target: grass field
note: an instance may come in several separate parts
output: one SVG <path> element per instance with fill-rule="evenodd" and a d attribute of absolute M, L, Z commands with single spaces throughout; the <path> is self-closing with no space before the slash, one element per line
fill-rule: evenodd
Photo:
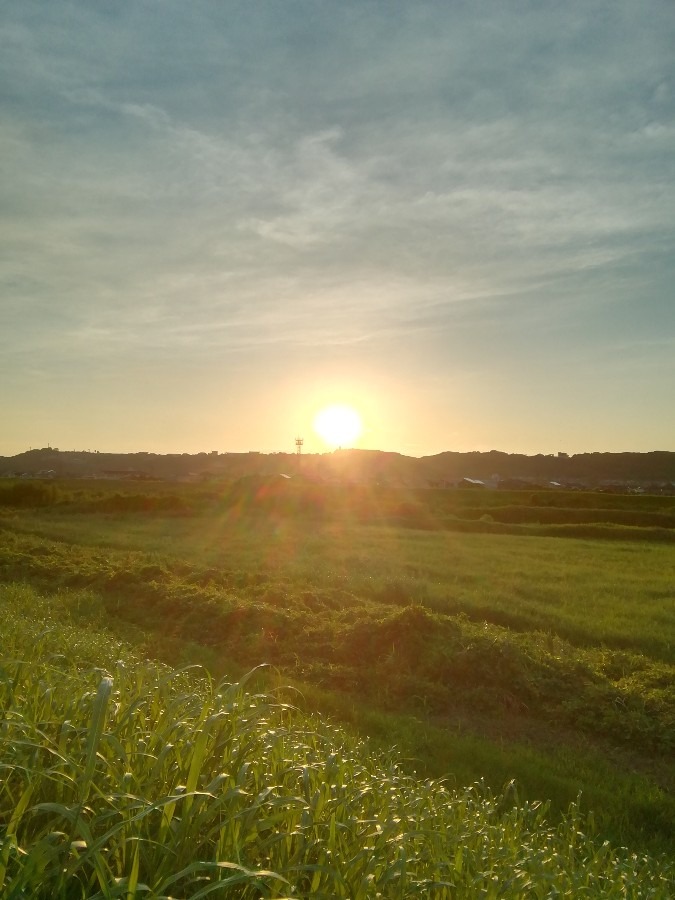
<path fill-rule="evenodd" d="M 80 636 L 76 658 L 110 671 L 125 652 L 172 665 L 200 662 L 215 676 L 234 679 L 260 663 L 272 663 L 266 687 L 295 686 L 294 705 L 329 714 L 354 734 L 369 735 L 371 749 L 398 747 L 397 779 L 447 778 L 447 790 L 461 790 L 477 781 L 496 796 L 515 778 L 519 810 L 546 800 L 548 821 L 562 823 L 579 794 L 582 820 L 592 811 L 596 840 L 637 853 L 670 854 L 675 826 L 675 549 L 668 521 L 674 498 L 439 492 L 413 493 L 307 490 L 283 497 L 276 486 L 193 487 L 92 485 L 85 490 L 73 483 L 47 487 L 52 494 L 0 506 L 0 578 L 8 587 L 3 594 L 3 654 L 6 659 L 13 631 L 33 628 L 42 635 L 47 621 L 63 623 L 40 639 L 45 654 L 70 652 L 65 645 Z M 564 510 L 564 521 L 552 524 L 540 511 Z M 30 617 L 18 616 L 22 595 Z M 570 528 L 590 536 L 571 538 Z"/>

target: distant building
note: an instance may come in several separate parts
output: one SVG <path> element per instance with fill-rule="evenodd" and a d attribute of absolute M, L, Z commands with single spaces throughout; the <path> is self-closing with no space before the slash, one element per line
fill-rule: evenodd
<path fill-rule="evenodd" d="M 479 479 L 475 479 L 467 477 L 463 477 L 458 483 L 458 488 L 469 489 L 484 489 L 486 486 L 485 482 Z"/>

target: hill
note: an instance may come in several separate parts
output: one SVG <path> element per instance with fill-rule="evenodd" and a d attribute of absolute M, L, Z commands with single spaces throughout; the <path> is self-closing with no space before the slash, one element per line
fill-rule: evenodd
<path fill-rule="evenodd" d="M 613 484 L 618 486 L 639 485 L 647 489 L 670 492 L 675 489 L 675 452 L 657 451 L 646 453 L 587 453 L 572 455 L 536 455 L 510 454 L 498 451 L 461 453 L 450 451 L 419 458 L 377 450 L 339 450 L 332 453 L 299 455 L 286 453 L 237 453 L 159 454 L 144 452 L 122 454 L 81 451 L 62 451 L 48 447 L 28 451 L 12 457 L 0 457 L 0 476 L 87 477 L 176 480 L 233 479 L 249 475 L 300 474 L 309 480 L 385 484 L 410 487 L 449 486 L 465 478 L 511 483 L 548 485 L 552 482 L 589 487 Z"/>

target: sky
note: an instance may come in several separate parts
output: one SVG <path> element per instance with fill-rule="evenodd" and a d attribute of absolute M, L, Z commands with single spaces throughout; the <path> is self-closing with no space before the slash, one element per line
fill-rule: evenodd
<path fill-rule="evenodd" d="M 117 452 L 289 451 L 302 435 L 306 452 L 329 450 L 311 430 L 314 413 L 330 403 L 353 405 L 364 420 L 358 446 L 420 456 L 444 451 L 499 450 L 524 453 L 675 450 L 675 4 L 670 0 L 414 0 L 3 0 L 0 10 L 0 456 L 44 446 Z"/>

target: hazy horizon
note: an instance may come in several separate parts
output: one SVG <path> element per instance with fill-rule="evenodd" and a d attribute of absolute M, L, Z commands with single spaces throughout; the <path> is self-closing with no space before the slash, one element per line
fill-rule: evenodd
<path fill-rule="evenodd" d="M 296 450 L 283 449 L 262 451 L 253 448 L 242 451 L 212 448 L 208 450 L 203 449 L 190 452 L 179 450 L 157 451 L 145 449 L 128 449 L 112 450 L 105 448 L 66 448 L 46 446 L 27 448 L 14 454 L 0 454 L 0 458 L 9 458 L 31 452 L 86 453 L 97 455 L 133 455 L 144 454 L 156 456 L 193 455 L 205 454 L 210 455 L 216 452 L 220 455 L 282 455 L 297 456 Z M 331 455 L 336 453 L 353 452 L 396 454 L 419 459 L 449 453 L 468 455 L 474 453 L 496 453 L 512 455 L 539 456 L 537 455 L 554 456 L 599 455 L 607 453 L 624 454 L 675 453 L 675 451 L 656 448 L 646 451 L 606 451 L 589 449 L 570 452 L 563 451 L 544 453 L 526 453 L 519 451 L 509 451 L 495 447 L 488 450 L 457 450 L 453 448 L 446 448 L 435 453 L 418 455 L 405 454 L 400 451 L 371 447 L 337 447 L 331 450 L 303 451 L 301 456 Z"/>
<path fill-rule="evenodd" d="M 0 455 L 13 456 L 31 446 L 90 447 L 109 452 L 292 452 L 299 434 L 308 453 L 329 449 L 311 429 L 316 411 L 335 402 L 355 406 L 364 422 L 357 446 L 420 457 L 450 450 L 522 453 L 645 452 L 675 446 L 675 6 L 668 0 L 574 0 L 562 6 L 515 0 L 399 3 L 249 2 L 123 0 L 111 5 L 74 0 L 7 0 L 0 25 L 0 226 L 4 253 L 0 258 Z"/>

